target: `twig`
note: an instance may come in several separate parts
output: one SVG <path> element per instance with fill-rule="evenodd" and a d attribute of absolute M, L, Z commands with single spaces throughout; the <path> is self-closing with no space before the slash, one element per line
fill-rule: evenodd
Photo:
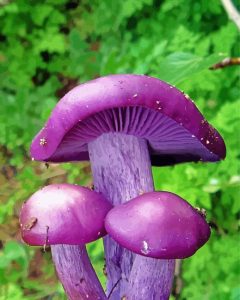
<path fill-rule="evenodd" d="M 108 298 L 109 300 L 114 290 L 117 286 L 121 279 L 121 276 L 114 285 L 111 290 L 108 296 Z"/>
<path fill-rule="evenodd" d="M 234 58 L 226 58 L 223 60 L 215 64 L 208 69 L 213 70 L 224 68 L 229 66 L 240 65 L 240 57 L 236 57 Z"/>
<path fill-rule="evenodd" d="M 4 6 L 10 3 L 10 1 L 8 0 L 0 0 L 0 6 Z"/>
<path fill-rule="evenodd" d="M 47 246 L 49 241 L 48 238 L 49 226 L 46 226 L 46 235 L 45 242 L 43 246 L 43 252 L 46 252 L 46 246 Z"/>
<path fill-rule="evenodd" d="M 228 15 L 229 19 L 231 19 L 235 24 L 240 31 L 240 15 L 236 8 L 235 7 L 232 3 L 231 0 L 221 0 L 222 4 L 224 7 Z"/>
<path fill-rule="evenodd" d="M 175 269 L 174 280 L 175 282 L 173 292 L 172 292 L 175 297 L 175 300 L 179 299 L 181 292 L 181 291 L 183 287 L 183 281 L 181 277 L 182 265 L 182 260 L 176 260 Z"/>

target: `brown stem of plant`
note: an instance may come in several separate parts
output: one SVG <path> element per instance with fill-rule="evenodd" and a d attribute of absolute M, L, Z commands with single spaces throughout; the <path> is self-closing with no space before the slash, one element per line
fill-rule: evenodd
<path fill-rule="evenodd" d="M 230 20 L 231 19 L 233 21 L 236 26 L 237 26 L 238 30 L 240 30 L 240 15 L 238 11 L 235 7 L 231 1 L 232 0 L 221 0 L 223 7 L 224 7 L 227 14 Z"/>
<path fill-rule="evenodd" d="M 182 260 L 176 260 L 175 264 L 174 281 L 174 287 L 172 292 L 173 296 L 174 294 L 175 300 L 178 300 L 180 297 L 181 291 L 183 287 L 183 281 L 181 277 L 182 269 Z"/>
<path fill-rule="evenodd" d="M 208 69 L 213 70 L 221 69 L 227 67 L 236 65 L 240 65 L 240 57 L 236 57 L 232 58 L 226 58 L 223 60 L 215 64 Z"/>

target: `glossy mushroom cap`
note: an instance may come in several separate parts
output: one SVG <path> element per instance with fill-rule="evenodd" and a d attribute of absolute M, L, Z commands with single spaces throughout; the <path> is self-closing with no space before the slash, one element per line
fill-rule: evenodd
<path fill-rule="evenodd" d="M 224 142 L 219 134 L 204 118 L 190 98 L 174 87 L 158 79 L 142 75 L 111 75 L 90 81 L 75 88 L 65 95 L 56 106 L 44 127 L 33 140 L 31 148 L 31 156 L 37 160 L 59 162 L 88 160 L 88 143 L 105 133 L 116 132 L 136 136 L 147 140 L 152 161 L 156 165 L 167 165 L 190 161 L 217 161 L 225 157 L 226 151 Z"/>
<path fill-rule="evenodd" d="M 96 240 L 106 234 L 104 227 L 104 220 L 107 212 L 113 207 L 102 195 L 90 190 L 90 189 L 70 184 L 54 184 L 45 187 L 33 194 L 28 201 L 23 204 L 20 215 L 20 222 L 22 238 L 27 244 L 36 246 L 62 244 L 76 245 L 83 244 Z"/>
<path fill-rule="evenodd" d="M 162 259 L 182 259 L 191 256 L 201 247 L 207 242 L 210 236 L 210 229 L 203 215 L 184 200 L 175 194 L 167 192 L 150 192 L 133 199 L 126 203 L 115 207 L 109 212 L 105 220 L 105 227 L 110 236 L 122 246 L 138 254 L 150 257 Z"/>

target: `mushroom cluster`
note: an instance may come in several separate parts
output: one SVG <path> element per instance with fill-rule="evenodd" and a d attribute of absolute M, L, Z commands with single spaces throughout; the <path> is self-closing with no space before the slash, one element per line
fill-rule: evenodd
<path fill-rule="evenodd" d="M 218 132 L 207 122 L 189 97 L 174 87 L 158 79 L 142 75 L 110 75 L 83 84 L 70 91 L 59 101 L 46 124 L 34 139 L 31 146 L 32 159 L 47 162 L 64 162 L 90 160 L 95 191 L 90 191 L 86 188 L 68 185 L 50 186 L 36 193 L 23 207 L 20 219 L 22 226 L 23 239 L 30 244 L 37 245 L 51 244 L 53 257 L 59 277 L 63 284 L 69 299 L 110 299 L 115 300 L 126 299 L 130 300 L 168 299 L 171 292 L 175 259 L 190 257 L 209 239 L 210 229 L 203 215 L 178 196 L 168 192 L 154 192 L 154 188 L 151 169 L 151 165 L 162 166 L 186 162 L 214 162 L 225 158 L 226 151 L 224 141 Z M 105 229 L 109 234 L 103 238 L 104 242 L 107 277 L 106 295 L 100 285 L 88 259 L 84 244 L 105 235 Z M 39 201 L 40 197 L 48 200 Z"/>

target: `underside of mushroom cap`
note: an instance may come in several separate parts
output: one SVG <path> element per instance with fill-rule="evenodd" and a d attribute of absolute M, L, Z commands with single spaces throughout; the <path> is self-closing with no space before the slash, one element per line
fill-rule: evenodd
<path fill-rule="evenodd" d="M 150 153 L 154 165 L 167 165 L 190 161 L 217 161 L 224 158 L 226 153 L 224 141 L 217 131 L 207 122 L 189 97 L 174 87 L 158 79 L 142 75 L 111 75 L 90 81 L 75 88 L 65 95 L 56 106 L 46 124 L 32 142 L 31 154 L 34 159 L 52 162 L 81 161 L 89 159 L 87 144 L 104 133 L 115 132 L 136 136 L 148 140 Z"/>
<path fill-rule="evenodd" d="M 22 238 L 27 244 L 37 246 L 61 244 L 78 245 L 87 243 L 98 239 L 106 234 L 104 226 L 104 220 L 107 213 L 113 206 L 100 194 L 90 190 L 90 189 L 70 184 L 54 184 L 45 187 L 33 194 L 28 201 L 23 204 L 20 214 L 20 222 Z"/>
<path fill-rule="evenodd" d="M 182 259 L 191 256 L 201 247 L 206 243 L 210 236 L 210 228 L 203 215 L 183 199 L 173 193 L 165 192 L 150 192 L 133 199 L 126 203 L 115 207 L 108 213 L 105 222 L 106 229 L 110 236 L 117 242 L 124 247 L 138 254 L 153 258 L 166 259 Z"/>

